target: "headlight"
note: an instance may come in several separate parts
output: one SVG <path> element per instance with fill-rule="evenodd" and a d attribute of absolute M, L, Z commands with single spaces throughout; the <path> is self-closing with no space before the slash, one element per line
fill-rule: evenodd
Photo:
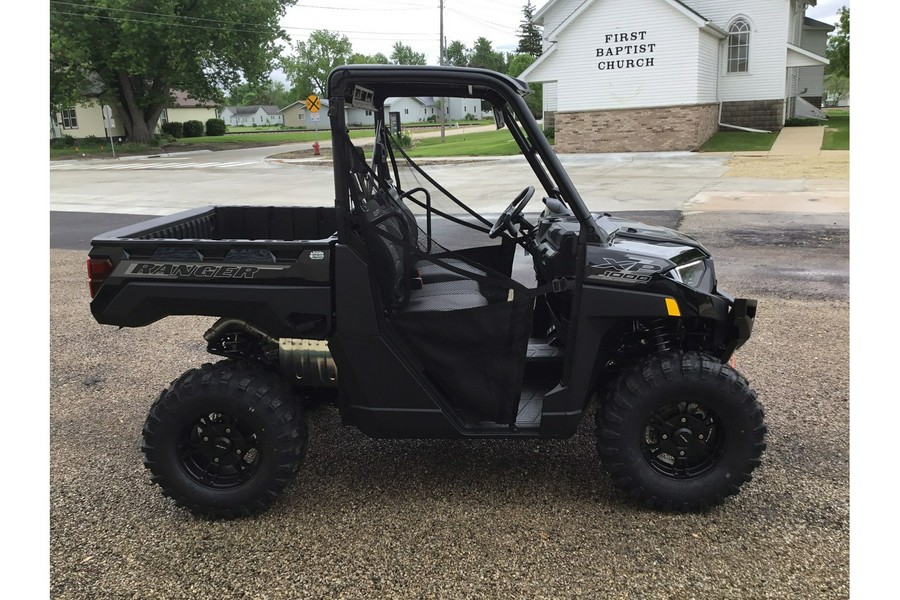
<path fill-rule="evenodd" d="M 692 288 L 697 288 L 705 275 L 707 268 L 704 260 L 699 260 L 677 267 L 668 272 L 672 278 Z"/>

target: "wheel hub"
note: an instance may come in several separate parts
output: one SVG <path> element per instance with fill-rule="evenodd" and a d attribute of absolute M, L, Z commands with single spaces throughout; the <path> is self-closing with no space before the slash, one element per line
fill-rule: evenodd
<path fill-rule="evenodd" d="M 212 445 L 214 453 L 220 456 L 225 454 L 231 451 L 233 444 L 230 438 L 220 436 L 214 439 Z"/>
<path fill-rule="evenodd" d="M 705 406 L 695 401 L 679 401 L 661 407 L 650 415 L 643 429 L 642 450 L 645 460 L 658 472 L 666 476 L 679 479 L 696 477 L 710 469 L 718 460 L 724 450 L 724 433 L 719 426 L 716 415 Z"/>
<path fill-rule="evenodd" d="M 260 461 L 260 453 L 256 434 L 250 426 L 237 417 L 221 413 L 212 413 L 207 415 L 199 415 L 196 421 L 187 428 L 181 438 L 178 448 L 178 459 L 185 472 L 193 479 L 202 485 L 216 489 L 224 489 L 236 487 L 248 481 L 257 471 Z"/>
<path fill-rule="evenodd" d="M 675 444 L 680 448 L 686 448 L 690 445 L 693 440 L 694 434 L 692 430 L 687 428 L 681 428 L 676 431 L 674 437 Z"/>

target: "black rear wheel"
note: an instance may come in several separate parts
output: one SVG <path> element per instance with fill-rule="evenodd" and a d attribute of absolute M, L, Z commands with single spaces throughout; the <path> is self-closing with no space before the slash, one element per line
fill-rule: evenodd
<path fill-rule="evenodd" d="M 307 430 L 298 404 L 276 376 L 229 360 L 188 371 L 163 392 L 151 409 L 143 429 L 145 465 L 151 472 L 151 480 L 178 504 L 205 518 L 230 518 L 254 514 L 266 510 L 292 480 L 304 456 L 307 443 Z"/>
<path fill-rule="evenodd" d="M 598 412 L 597 444 L 603 466 L 618 487 L 643 504 L 657 509 L 690 511 L 722 503 L 727 496 L 738 493 L 742 484 L 750 480 L 765 447 L 763 413 L 755 394 L 737 371 L 709 356 L 695 352 L 679 352 L 648 357 L 641 363 L 622 373 L 614 389 Z"/>

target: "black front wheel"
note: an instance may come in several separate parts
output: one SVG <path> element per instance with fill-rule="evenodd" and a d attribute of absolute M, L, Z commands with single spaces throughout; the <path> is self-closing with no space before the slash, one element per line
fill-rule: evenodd
<path fill-rule="evenodd" d="M 178 504 L 205 518 L 231 518 L 259 513 L 268 508 L 293 479 L 305 453 L 307 442 L 307 431 L 299 405 L 274 375 L 229 360 L 188 371 L 164 391 L 151 409 L 143 429 L 145 465 L 151 472 L 151 480 Z"/>
<path fill-rule="evenodd" d="M 751 473 L 761 462 L 760 457 L 765 448 L 763 412 L 755 393 L 737 371 L 709 356 L 695 352 L 679 352 L 652 356 L 623 373 L 597 414 L 597 443 L 602 463 L 616 485 L 636 500 L 656 509 L 691 511 L 722 503 L 727 496 L 738 493 L 743 484 L 751 480 Z"/>

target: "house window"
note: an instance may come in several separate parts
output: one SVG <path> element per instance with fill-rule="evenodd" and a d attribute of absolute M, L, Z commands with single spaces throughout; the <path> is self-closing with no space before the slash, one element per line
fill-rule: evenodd
<path fill-rule="evenodd" d="M 162 109 L 164 110 L 160 113 L 160 117 L 159 119 L 160 125 L 164 125 L 168 122 L 168 118 L 167 109 Z"/>
<path fill-rule="evenodd" d="M 404 114 L 409 114 L 409 110 L 408 109 L 404 109 Z"/>
<path fill-rule="evenodd" d="M 299 114 L 299 120 L 301 120 L 301 121 L 305 119 L 305 113 L 301 112 Z"/>
<path fill-rule="evenodd" d="M 749 60 L 749 47 L 750 25 L 744 18 L 738 18 L 729 26 L 728 49 L 728 56 L 727 73 L 743 73 L 748 72 Z"/>
<path fill-rule="evenodd" d="M 372 116 L 372 111 L 368 110 L 366 110 L 365 113 L 366 116 Z"/>
<path fill-rule="evenodd" d="M 61 114 L 62 120 L 62 127 L 65 129 L 74 129 L 78 128 L 77 120 L 76 111 L 75 107 L 62 110 Z"/>

